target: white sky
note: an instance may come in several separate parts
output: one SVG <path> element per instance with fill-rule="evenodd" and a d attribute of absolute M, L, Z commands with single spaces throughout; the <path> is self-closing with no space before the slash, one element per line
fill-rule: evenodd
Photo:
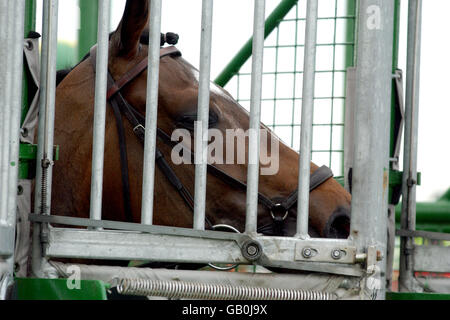
<path fill-rule="evenodd" d="M 450 43 L 447 39 L 445 30 L 450 30 L 450 20 L 448 16 L 450 5 L 450 0 L 425 0 L 423 4 L 423 18 L 421 72 L 418 170 L 422 172 L 422 185 L 417 190 L 417 201 L 433 201 L 450 187 L 450 171 L 447 167 L 450 162 L 450 128 L 448 124 L 450 120 L 450 80 Z M 248 39 L 252 32 L 253 0 L 214 0 L 214 9 L 211 78 L 214 79 Z M 163 0 L 162 32 L 172 31 L 180 34 L 180 40 L 177 46 L 182 52 L 185 59 L 198 66 L 200 42 L 201 0 Z M 61 0 L 59 6 L 59 38 L 72 42 L 76 42 L 79 17 L 78 0 Z M 406 71 L 406 25 L 407 1 L 403 0 L 402 5 L 400 60 L 400 68 Z M 112 17 L 111 22 L 112 30 L 116 27 L 121 17 L 125 0 L 112 0 Z M 266 0 L 266 15 L 270 14 L 280 0 Z M 40 9 L 38 15 L 38 27 L 40 24 Z"/>

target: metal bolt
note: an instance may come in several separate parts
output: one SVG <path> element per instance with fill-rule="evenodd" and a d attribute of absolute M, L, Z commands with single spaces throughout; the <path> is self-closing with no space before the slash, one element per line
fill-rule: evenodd
<path fill-rule="evenodd" d="M 241 248 L 243 256 L 247 259 L 251 261 L 255 261 L 259 259 L 263 252 L 263 248 L 262 247 L 258 242 L 253 240 L 250 240 L 243 244 L 242 248 Z"/>
<path fill-rule="evenodd" d="M 331 256 L 332 258 L 336 260 L 340 259 L 342 254 L 341 250 L 339 249 L 334 249 L 333 251 L 332 249 Z"/>
<path fill-rule="evenodd" d="M 251 256 L 253 256 L 257 254 L 258 252 L 258 247 L 253 244 L 252 244 L 247 247 L 247 253 Z"/>
<path fill-rule="evenodd" d="M 312 257 L 312 249 L 310 248 L 304 248 L 302 252 L 302 254 L 304 258 L 308 258 Z"/>

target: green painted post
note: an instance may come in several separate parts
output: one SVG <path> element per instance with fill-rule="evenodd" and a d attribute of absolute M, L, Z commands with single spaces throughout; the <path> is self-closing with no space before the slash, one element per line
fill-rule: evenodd
<path fill-rule="evenodd" d="M 80 26 L 78 38 L 78 59 L 80 60 L 88 53 L 90 49 L 97 41 L 97 32 L 98 10 L 98 1 L 94 0 L 79 0 L 80 14 Z"/>

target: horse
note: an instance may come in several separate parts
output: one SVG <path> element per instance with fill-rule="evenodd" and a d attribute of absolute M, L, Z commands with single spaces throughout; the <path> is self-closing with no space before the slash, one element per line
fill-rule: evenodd
<path fill-rule="evenodd" d="M 89 216 L 95 84 L 94 58 L 91 54 L 69 72 L 65 72 L 56 89 L 55 133 L 54 140 L 60 147 L 59 160 L 54 163 L 52 193 L 52 210 L 54 214 L 87 218 Z M 102 212 L 102 219 L 140 223 L 142 195 L 143 160 L 144 154 L 142 142 L 134 133 L 136 128 L 123 113 L 115 117 L 111 102 L 107 105 L 105 135 Z M 198 70 L 180 55 L 178 49 L 160 57 L 157 128 L 169 137 L 178 128 L 191 128 L 196 117 L 199 86 L 198 79 Z M 245 186 L 247 178 L 248 160 L 243 163 L 233 164 L 216 164 L 208 170 L 205 214 L 210 226 L 221 224 L 229 225 L 241 232 L 245 232 L 245 209 L 246 199 Z M 121 79 L 148 56 L 148 43 L 140 41 L 148 31 L 149 15 L 148 0 L 127 0 L 121 21 L 110 37 L 109 46 L 108 69 L 113 82 Z M 351 195 L 334 179 L 328 177 L 310 192 L 309 211 L 309 234 L 314 237 L 346 238 L 349 234 Z M 259 197 L 270 203 L 278 205 L 295 193 L 298 186 L 298 170 L 299 154 L 276 137 L 270 130 L 266 138 L 279 140 L 279 171 L 272 175 L 259 175 Z M 176 190 L 164 170 L 157 166 L 155 176 L 153 224 L 189 228 L 193 227 L 193 213 L 185 198 Z M 225 90 L 211 82 L 210 97 L 210 127 L 225 133 L 227 129 L 249 129 L 249 113 Z M 296 232 L 296 195 L 286 211 L 281 227 L 276 232 L 266 227 L 274 224 L 273 209 L 260 200 L 257 209 L 258 232 L 269 235 L 293 236 Z M 148 70 L 144 68 L 116 91 L 136 113 L 145 117 L 146 105 L 146 87 Z M 174 164 L 170 159 L 173 145 L 158 137 L 157 147 L 173 175 L 179 179 L 187 194 L 194 194 L 194 164 Z M 120 155 L 121 137 L 117 128 L 119 120 L 123 126 L 128 173 L 127 182 L 123 180 L 124 165 Z M 311 162 L 311 174 L 321 169 Z M 124 193 L 124 183 L 128 184 L 128 201 Z M 248 159 L 248 141 L 245 141 L 245 152 Z M 267 128 L 261 123 L 261 129 Z M 266 148 L 264 142 L 260 148 Z"/>

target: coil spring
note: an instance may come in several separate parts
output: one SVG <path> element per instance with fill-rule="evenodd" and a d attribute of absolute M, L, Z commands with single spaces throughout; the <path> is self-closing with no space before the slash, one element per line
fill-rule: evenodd
<path fill-rule="evenodd" d="M 332 293 L 326 292 L 303 290 L 258 287 L 240 286 L 235 286 L 220 284 L 200 283 L 177 281 L 168 281 L 141 279 L 119 279 L 117 287 L 118 294 L 145 296 L 157 296 L 171 298 L 230 300 L 336 300 L 336 295 Z"/>
<path fill-rule="evenodd" d="M 45 161 L 43 158 L 42 163 L 42 167 L 41 186 L 41 208 L 40 208 L 41 214 L 45 214 L 47 210 L 47 168 L 49 168 L 45 165 Z"/>

